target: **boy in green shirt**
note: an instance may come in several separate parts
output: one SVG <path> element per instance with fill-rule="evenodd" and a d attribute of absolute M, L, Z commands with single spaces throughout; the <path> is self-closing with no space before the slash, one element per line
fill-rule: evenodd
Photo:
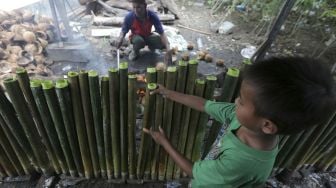
<path fill-rule="evenodd" d="M 224 136 L 220 136 L 215 146 L 210 152 L 211 159 L 193 163 L 178 152 L 169 142 L 161 128 L 157 131 L 143 129 L 146 133 L 150 134 L 156 142 L 162 146 L 182 170 L 192 177 L 192 187 L 258 187 L 263 185 L 271 172 L 278 149 L 278 134 L 293 134 L 317 124 L 328 117 L 331 111 L 336 108 L 335 94 L 333 90 L 333 82 L 330 72 L 318 62 L 311 59 L 288 57 L 290 58 L 271 58 L 254 64 L 245 70 L 239 95 L 234 104 L 228 103 L 207 101 L 199 97 L 168 90 L 161 86 L 153 92 L 160 94 L 167 98 L 208 114 L 228 127 Z"/>

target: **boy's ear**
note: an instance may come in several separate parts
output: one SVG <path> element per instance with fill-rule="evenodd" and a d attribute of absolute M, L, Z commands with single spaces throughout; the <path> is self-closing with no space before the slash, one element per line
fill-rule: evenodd
<path fill-rule="evenodd" d="M 278 131 L 278 129 L 276 125 L 271 121 L 267 119 L 265 119 L 263 120 L 262 131 L 266 134 L 276 134 Z"/>

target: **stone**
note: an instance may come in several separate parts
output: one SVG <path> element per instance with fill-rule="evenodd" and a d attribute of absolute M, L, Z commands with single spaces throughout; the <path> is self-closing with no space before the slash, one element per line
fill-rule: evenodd
<path fill-rule="evenodd" d="M 221 34 L 229 34 L 235 26 L 234 24 L 228 21 L 224 21 L 226 22 L 221 23 L 218 29 L 218 32 Z"/>

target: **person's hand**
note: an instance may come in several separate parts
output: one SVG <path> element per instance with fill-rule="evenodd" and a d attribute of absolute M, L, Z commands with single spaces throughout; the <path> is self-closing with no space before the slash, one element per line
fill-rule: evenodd
<path fill-rule="evenodd" d="M 168 142 L 168 141 L 164 132 L 162 128 L 159 125 L 159 131 L 154 131 L 151 127 L 150 129 L 144 128 L 143 129 L 144 132 L 152 136 L 152 137 L 157 144 L 162 145 L 167 142 Z"/>
<path fill-rule="evenodd" d="M 163 98 L 164 97 L 167 97 L 169 90 L 165 88 L 165 87 L 160 84 L 158 84 L 158 87 L 154 90 L 150 92 L 150 95 L 157 94 L 161 94 Z"/>

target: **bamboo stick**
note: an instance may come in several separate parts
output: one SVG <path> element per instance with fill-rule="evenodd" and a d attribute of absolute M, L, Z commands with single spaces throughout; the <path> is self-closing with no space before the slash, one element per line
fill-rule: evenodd
<path fill-rule="evenodd" d="M 189 127 L 190 116 L 191 108 L 187 107 L 188 106 L 183 106 L 183 115 L 181 123 L 182 128 L 181 135 L 179 139 L 179 145 L 178 150 L 182 153 L 184 154 L 186 145 Z M 193 94 L 195 83 L 195 81 L 197 77 L 197 70 L 198 64 L 197 60 L 190 60 L 188 64 L 188 74 L 186 88 L 185 93 L 191 95 Z M 180 177 L 180 168 L 176 168 L 175 171 L 174 178 L 177 179 Z M 176 165 L 175 163 L 175 167 L 177 167 Z"/>
<path fill-rule="evenodd" d="M 239 80 L 239 76 L 240 72 L 238 69 L 234 68 L 229 68 L 226 74 L 222 88 L 222 94 L 219 99 L 219 101 L 224 102 L 230 102 L 233 100 L 233 96 Z M 204 152 L 202 158 L 209 152 L 211 146 L 217 137 L 218 133 L 222 126 L 221 122 L 214 121 L 209 131 L 206 144 L 205 145 Z"/>
<path fill-rule="evenodd" d="M 155 108 L 155 121 L 153 129 L 158 131 L 158 127 L 162 125 L 163 123 L 163 114 L 164 101 L 162 96 L 160 95 L 156 95 Z M 151 172 L 151 179 L 153 180 L 157 180 L 158 178 L 158 170 L 160 155 L 160 149 L 163 149 L 159 146 L 161 145 L 156 144 L 155 146 Z M 157 70 L 157 76 L 156 83 L 159 84 L 164 85 L 165 80 L 165 74 L 164 70 Z"/>
<path fill-rule="evenodd" d="M 54 84 L 51 80 L 46 80 L 42 82 L 42 87 L 44 95 L 46 99 L 47 104 L 50 111 L 51 117 L 53 121 L 61 146 L 62 149 L 65 157 L 68 168 L 68 170 L 71 176 L 74 177 L 77 175 L 77 171 L 75 166 L 74 161 L 67 137 L 67 136 L 63 120 L 59 103 L 58 103 L 55 89 Z"/>
<path fill-rule="evenodd" d="M 98 153 L 100 168 L 102 177 L 106 177 L 106 167 L 104 142 L 103 131 L 103 125 L 101 99 L 100 92 L 99 79 L 98 72 L 92 70 L 88 72 L 89 78 L 89 84 L 91 103 L 93 115 L 93 119 L 95 131 L 96 140 Z"/>
<path fill-rule="evenodd" d="M 0 116 L 0 124 L 1 128 L 4 132 L 9 141 L 11 146 L 15 152 L 15 153 L 19 160 L 24 170 L 25 174 L 30 174 L 34 172 L 34 170 L 26 154 L 23 150 L 15 137 L 9 128 L 10 126 L 8 128 L 7 124 L 2 116 Z M 4 104 L 2 103 L 0 103 L 0 106 Z M 15 114 L 11 114 L 14 116 L 15 116 Z M 1 94 L 0 95 L 1 97 Z"/>
<path fill-rule="evenodd" d="M 81 157 L 80 148 L 77 137 L 75 123 L 74 117 L 72 112 L 73 112 L 71 96 L 70 94 L 68 81 L 64 79 L 60 79 L 56 81 L 56 91 L 57 97 L 62 115 L 63 121 L 65 127 L 66 133 L 72 153 L 76 168 L 78 173 L 80 177 L 84 177 L 84 172 L 83 165 Z"/>
<path fill-rule="evenodd" d="M 148 67 L 146 71 L 146 82 L 149 83 L 156 83 L 157 77 L 157 72 L 155 67 Z"/>
<path fill-rule="evenodd" d="M 15 169 L 15 170 L 19 176 L 21 176 L 25 174 L 23 167 L 22 167 L 20 162 L 13 149 L 2 128 L 0 128 L 0 146 L 2 146 L 2 147 L 9 159 L 9 160 Z M 5 122 L 0 122 L 0 123 L 4 123 Z M 0 120 L 0 121 L 4 121 L 2 120 Z"/>
<path fill-rule="evenodd" d="M 29 109 L 27 105 L 22 92 L 19 86 L 17 79 L 13 78 L 9 78 L 4 80 L 4 84 L 6 88 L 8 94 L 11 100 L 15 110 L 17 113 L 19 120 L 30 143 L 35 157 L 36 157 L 38 163 L 43 173 L 47 175 L 51 174 L 52 169 L 51 169 L 49 164 L 48 162 L 48 158 L 45 152 L 44 146 L 40 138 L 37 130 L 33 120 L 29 112 Z"/>
<path fill-rule="evenodd" d="M 180 129 L 181 125 L 182 109 L 182 104 L 178 103 L 174 103 L 172 126 L 171 135 L 170 139 L 174 147 L 177 148 L 179 139 Z M 163 149 L 160 155 L 159 172 L 159 180 L 163 180 L 166 176 L 166 179 L 172 179 L 173 175 L 174 167 L 174 161 L 170 158 L 169 158 L 164 150 Z M 182 93 L 184 93 L 185 89 L 187 74 L 187 70 L 188 62 L 186 61 L 179 61 L 177 69 L 177 78 L 178 82 L 176 84 L 176 91 Z M 164 158 L 162 161 L 162 154 Z"/>
<path fill-rule="evenodd" d="M 148 161 L 147 153 L 150 152 L 149 149 L 151 144 L 150 143 L 150 136 L 145 134 L 143 131 L 141 134 L 141 140 L 139 152 L 139 155 L 137 163 L 137 177 L 138 179 L 142 179 L 144 175 L 145 168 L 146 166 L 150 161 Z M 154 109 L 155 105 L 155 95 L 149 95 L 150 91 L 156 89 L 157 85 L 154 83 L 148 83 L 147 85 L 145 99 L 145 104 L 143 122 L 143 128 L 151 129 L 150 128 L 153 121 L 153 117 L 150 112 Z"/>
<path fill-rule="evenodd" d="M 32 92 L 30 88 L 30 80 L 27 73 L 26 69 L 22 68 L 17 68 L 16 73 L 17 78 L 21 89 L 27 102 L 28 107 L 30 110 L 31 114 L 36 126 L 38 132 L 41 137 L 44 144 L 47 150 L 47 153 L 48 157 L 52 162 L 54 168 L 56 172 L 60 171 L 58 162 L 55 154 L 53 150 L 49 139 L 45 129 L 40 115 L 37 108 Z"/>
<path fill-rule="evenodd" d="M 164 99 L 163 118 L 163 124 L 162 128 L 163 128 L 169 140 L 171 140 L 172 134 L 171 135 L 172 130 L 173 112 L 174 107 L 174 103 L 172 100 L 165 98 Z M 178 69 L 174 66 L 169 66 L 167 69 L 165 81 L 166 85 L 166 88 L 170 90 L 175 90 L 176 86 L 177 70 Z M 163 151 L 162 150 L 162 154 L 164 159 L 164 163 L 166 164 L 169 157 L 165 153 L 167 152 Z M 171 179 L 171 177 L 167 177 L 166 175 L 166 179 Z M 165 165 L 163 168 L 166 169 Z M 163 177 L 159 178 L 162 179 L 162 178 Z"/>
<path fill-rule="evenodd" d="M 194 161 L 199 160 L 201 156 L 202 147 L 204 143 L 203 144 L 205 133 L 205 128 L 207 124 L 209 117 L 209 115 L 204 112 L 200 114 L 200 118 L 197 126 L 195 142 L 194 143 L 194 148 L 193 148 L 191 160 Z M 206 79 L 206 84 L 204 94 L 204 98 L 208 100 L 211 100 L 213 97 L 214 90 L 217 78 L 214 76 L 207 76 Z"/>
<path fill-rule="evenodd" d="M 66 162 L 57 134 L 54 124 L 51 117 L 50 111 L 49 111 L 45 97 L 43 93 L 41 82 L 40 80 L 31 80 L 30 83 L 30 87 L 36 103 L 37 104 L 37 108 L 41 116 L 43 125 L 49 140 L 52 148 L 53 153 L 57 159 L 57 163 L 59 164 L 62 171 L 62 173 L 67 173 L 68 168 Z"/>
<path fill-rule="evenodd" d="M 113 178 L 113 172 L 112 143 L 111 135 L 110 118 L 110 112 L 109 93 L 109 78 L 105 76 L 101 78 L 101 96 L 102 100 L 101 104 L 102 104 L 103 124 L 103 129 L 105 157 L 106 161 L 107 176 L 109 180 Z"/>
<path fill-rule="evenodd" d="M 118 70 L 112 67 L 109 71 L 109 77 L 110 83 L 109 81 L 110 111 L 111 124 L 112 140 L 113 161 L 114 171 L 114 177 L 116 178 L 120 178 L 121 176 L 121 164 L 120 137 L 120 126 L 119 128 L 120 123 L 119 102 L 119 79 Z"/>
<path fill-rule="evenodd" d="M 120 101 L 120 125 L 121 145 L 121 171 L 122 179 L 125 180 L 128 176 L 128 142 L 127 144 L 128 138 L 127 134 L 128 130 L 128 125 L 127 121 L 128 115 L 128 100 L 127 102 L 128 96 L 128 66 L 127 62 L 124 62 L 119 64 L 119 73 Z"/>
<path fill-rule="evenodd" d="M 93 122 L 93 117 L 90 99 L 89 87 L 88 76 L 88 72 L 86 71 L 80 71 L 79 74 L 79 80 L 80 90 L 84 115 L 85 122 L 86 128 L 89 144 L 90 153 L 91 157 L 94 175 L 96 178 L 101 176 L 100 175 L 99 162 L 97 150 L 97 147 Z"/>
<path fill-rule="evenodd" d="M 200 112 L 196 110 L 192 110 L 190 116 L 189 129 L 188 133 L 186 146 L 185 151 L 185 156 L 190 159 L 191 159 L 192 155 L 192 152 L 195 145 L 196 132 L 198 128 L 198 124 L 200 117 Z M 205 80 L 201 79 L 196 79 L 195 81 L 196 83 L 194 93 L 195 96 L 203 97 L 205 86 Z"/>
<path fill-rule="evenodd" d="M 1 145 L 0 147 L 0 163 L 1 165 L 4 169 L 7 175 L 11 177 L 16 176 L 17 176 L 17 172 L 16 172 L 15 168 L 11 162 L 8 158 L 8 157 L 5 152 L 5 151 L 2 147 Z"/>
<path fill-rule="evenodd" d="M 128 143 L 129 163 L 129 174 L 130 174 L 129 178 L 133 181 L 136 177 L 136 149 L 135 136 L 136 116 L 136 76 L 134 75 L 129 75 L 128 78 Z"/>
<path fill-rule="evenodd" d="M 81 102 L 81 95 L 79 87 L 79 83 L 78 74 L 77 72 L 69 72 L 68 75 L 69 85 L 70 83 L 71 96 L 73 107 L 73 112 L 75 121 L 75 125 L 79 143 L 81 155 L 82 157 L 85 176 L 87 178 L 91 178 L 93 173 L 90 151 L 87 147 L 88 147 L 87 132 L 86 134 L 85 127 L 84 114 Z"/>

